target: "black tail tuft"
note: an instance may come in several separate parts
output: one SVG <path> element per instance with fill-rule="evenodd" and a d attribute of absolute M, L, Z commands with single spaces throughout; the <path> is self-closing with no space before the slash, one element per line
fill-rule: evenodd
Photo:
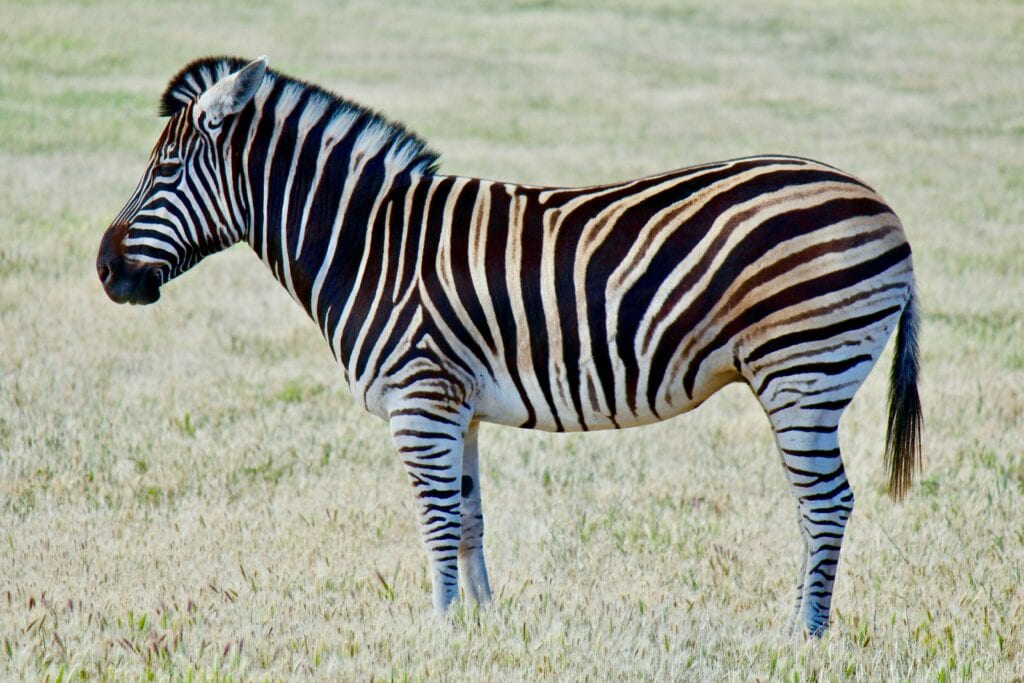
<path fill-rule="evenodd" d="M 900 317 L 895 342 L 895 354 L 890 375 L 889 408 L 885 455 L 885 463 L 889 471 L 889 495 L 897 500 L 903 499 L 913 480 L 915 469 L 919 470 L 921 466 L 921 435 L 923 420 L 920 400 L 917 387 L 919 369 L 918 334 L 918 317 L 916 297 L 913 292 Z"/>

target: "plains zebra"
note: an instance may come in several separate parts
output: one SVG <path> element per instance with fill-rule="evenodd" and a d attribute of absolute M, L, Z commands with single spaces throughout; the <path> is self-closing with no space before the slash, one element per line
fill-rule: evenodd
<path fill-rule="evenodd" d="M 443 612 L 457 595 L 460 572 L 467 597 L 483 603 L 491 596 L 484 560 L 477 435 L 480 420 L 557 432 L 641 426 L 689 411 L 729 382 L 747 382 L 769 417 L 797 506 L 805 551 L 798 589 L 797 616 L 814 635 L 826 629 L 841 543 L 854 500 L 839 454 L 838 425 L 841 414 L 877 360 L 893 328 L 897 329 L 886 450 L 893 496 L 906 492 L 919 456 L 920 410 L 912 256 L 897 216 L 869 186 L 832 167 L 798 157 L 760 156 L 706 164 L 629 181 L 578 189 L 528 186 L 438 174 L 437 156 L 404 128 L 322 89 L 271 71 L 264 57 L 251 62 L 224 57 L 194 61 L 173 77 L 162 98 L 162 114 L 169 118 L 134 194 L 102 238 L 96 267 L 106 292 L 116 302 L 151 303 L 159 298 L 159 287 L 210 254 L 245 239 L 321 330 L 358 402 L 389 422 L 393 439 L 411 478 L 431 568 L 434 607 Z"/>

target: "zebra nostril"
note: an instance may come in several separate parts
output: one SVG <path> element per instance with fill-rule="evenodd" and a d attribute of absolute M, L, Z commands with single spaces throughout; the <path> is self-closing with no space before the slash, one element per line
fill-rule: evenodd
<path fill-rule="evenodd" d="M 109 282 L 112 278 L 113 274 L 113 269 L 108 265 L 104 264 L 99 266 L 98 271 L 99 277 L 104 285 L 109 285 Z"/>

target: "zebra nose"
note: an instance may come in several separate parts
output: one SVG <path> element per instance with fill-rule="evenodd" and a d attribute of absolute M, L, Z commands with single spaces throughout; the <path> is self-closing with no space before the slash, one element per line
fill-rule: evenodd
<path fill-rule="evenodd" d="M 109 286 L 113 276 L 113 270 L 108 264 L 100 264 L 97 268 L 99 277 L 104 286 Z"/>
<path fill-rule="evenodd" d="M 123 249 L 122 245 L 127 229 L 127 225 L 120 223 L 115 223 L 108 228 L 100 242 L 96 260 L 97 275 L 107 290 L 118 278 L 122 269 L 122 260 L 121 253 Z"/>
<path fill-rule="evenodd" d="M 109 288 L 117 278 L 120 270 L 119 265 L 120 258 L 117 255 L 108 253 L 101 253 L 97 259 L 96 266 L 98 276 L 105 288 Z"/>

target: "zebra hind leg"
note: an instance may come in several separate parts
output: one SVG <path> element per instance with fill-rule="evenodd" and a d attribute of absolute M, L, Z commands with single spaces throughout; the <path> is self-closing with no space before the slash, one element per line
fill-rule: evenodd
<path fill-rule="evenodd" d="M 472 423 L 465 438 L 461 486 L 461 514 L 462 534 L 458 553 L 459 561 L 459 570 L 464 592 L 467 598 L 479 604 L 487 604 L 491 599 L 491 593 L 485 561 L 483 544 L 484 524 L 481 496 L 477 434 L 477 424 Z"/>
<path fill-rule="evenodd" d="M 769 414 L 791 490 L 797 501 L 797 515 L 804 547 L 804 555 L 798 580 L 796 616 L 810 635 L 819 636 L 828 628 L 832 595 L 845 528 L 854 507 L 854 496 L 846 477 L 839 449 L 838 424 L 841 409 L 823 410 L 812 402 L 804 407 L 796 406 Z"/>

